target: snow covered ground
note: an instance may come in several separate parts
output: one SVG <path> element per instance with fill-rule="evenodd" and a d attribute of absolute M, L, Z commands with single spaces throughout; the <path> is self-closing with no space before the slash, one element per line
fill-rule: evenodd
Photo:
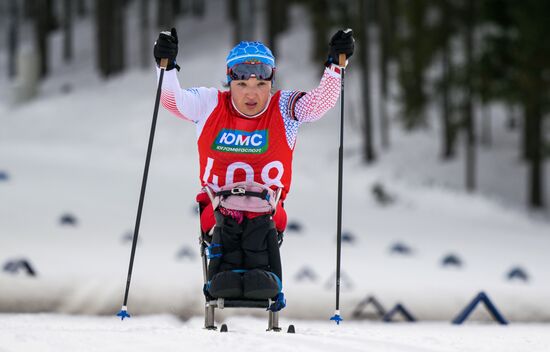
<path fill-rule="evenodd" d="M 81 58 L 85 65 L 69 73 L 57 66 L 57 75 L 43 84 L 43 96 L 31 103 L 13 109 L 3 93 L 0 102 L 0 171 L 8 172 L 9 178 L 0 182 L 0 264 L 23 258 L 33 264 L 37 277 L 0 271 L 0 313 L 47 312 L 85 315 L 0 315 L 0 352 L 26 350 L 119 350 L 127 345 L 136 350 L 192 348 L 206 350 L 223 347 L 247 350 L 274 349 L 326 350 L 342 346 L 351 350 L 386 351 L 549 351 L 548 322 L 550 318 L 550 264 L 547 253 L 550 246 L 550 224 L 544 216 L 531 216 L 514 203 L 481 194 L 468 195 L 459 190 L 460 160 L 444 166 L 437 163 L 435 131 L 406 135 L 393 128 L 394 147 L 376 164 L 368 167 L 361 163 L 359 126 L 351 113 L 347 126 L 344 199 L 344 231 L 354 240 L 343 244 L 342 314 L 347 322 L 337 328 L 326 320 L 333 314 L 335 253 L 338 108 L 330 112 L 322 121 L 301 128 L 295 155 L 293 187 L 285 205 L 291 222 L 300 222 L 302 231 L 288 231 L 282 250 L 285 292 L 289 305 L 280 315 L 284 325 L 295 318 L 299 334 L 273 337 L 264 332 L 265 319 L 238 317 L 242 312 L 225 310 L 218 317 L 229 322 L 231 334 L 225 335 L 202 331 L 202 277 L 197 240 L 198 220 L 192 203 L 199 186 L 194 127 L 190 124 L 160 111 L 129 302 L 133 318 L 122 323 L 113 317 L 122 303 L 130 248 L 127 233 L 133 229 L 155 90 L 155 71 L 133 71 L 106 82 L 96 79 L 90 57 Z M 225 74 L 224 59 L 230 45 L 229 25 L 221 13 L 206 21 L 185 19 L 178 27 L 182 49 L 180 80 L 184 86 L 206 85 L 220 88 Z M 320 67 L 313 67 L 299 47 L 307 47 L 310 35 L 304 23 L 295 20 L 293 30 L 282 38 L 277 84 L 281 88 L 310 89 L 317 83 Z M 353 309 L 368 295 L 375 295 L 388 310 L 400 301 L 419 321 L 441 320 L 445 322 L 388 325 L 350 321 Z M 452 326 L 448 324 L 477 293 L 483 289 L 512 324 L 506 327 L 483 325 Z M 494 152 L 504 162 L 492 164 L 490 154 L 481 170 L 485 184 L 518 184 L 517 155 L 510 151 L 516 142 L 497 128 L 494 143 L 504 146 Z M 380 183 L 395 201 L 382 206 L 372 195 L 372 187 Z M 345 104 L 359 106 L 353 88 L 358 84 L 351 67 Z M 526 271 L 530 280 L 507 280 L 507 275 L 516 266 Z M 452 253 L 462 260 L 462 267 L 441 266 L 442 259 Z M 58 221 L 65 212 L 75 215 L 79 224 L 61 226 Z M 409 255 L 389 251 L 398 242 L 411 248 Z M 489 318 L 482 308 L 471 317 L 478 322 Z M 92 36 L 92 26 L 81 27 L 82 35 Z M 307 280 L 298 280 L 308 269 L 313 275 Z M 68 84 L 73 87 L 70 93 L 59 93 Z M 10 86 L 3 82 L 2 93 Z M 99 313 L 110 317 L 90 317 Z"/>
<path fill-rule="evenodd" d="M 453 326 L 441 323 L 397 324 L 392 325 L 368 322 L 346 322 L 339 326 L 317 321 L 293 321 L 296 327 L 296 335 L 283 332 L 266 332 L 262 320 L 246 317 L 236 317 L 228 319 L 229 333 L 223 333 L 201 329 L 202 320 L 196 318 L 183 322 L 171 316 L 156 316 L 138 317 L 122 322 L 107 317 L 69 316 L 44 314 L 34 315 L 0 315 L 0 352 L 100 351 L 104 352 L 125 350 L 137 352 L 157 350 L 166 352 L 187 350 L 204 352 L 237 350 L 242 351 L 332 351 L 407 352 L 516 352 L 520 351 L 545 352 L 550 349 L 550 335 L 546 326 L 534 324 L 520 324 L 510 327 L 478 325 Z M 282 321 L 284 327 L 291 322 Z"/>

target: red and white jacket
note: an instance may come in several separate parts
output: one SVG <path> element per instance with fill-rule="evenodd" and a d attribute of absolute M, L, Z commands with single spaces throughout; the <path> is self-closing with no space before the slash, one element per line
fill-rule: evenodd
<path fill-rule="evenodd" d="M 207 185 L 216 190 L 227 184 L 243 181 L 254 181 L 275 188 L 282 188 L 282 200 L 290 190 L 292 171 L 292 158 L 299 126 L 303 123 L 318 120 L 337 103 L 340 90 L 340 68 L 333 64 L 325 70 L 318 87 L 308 92 L 284 90 L 278 91 L 271 96 L 265 109 L 257 115 L 251 117 L 242 114 L 235 107 L 232 101 L 230 92 L 206 87 L 181 89 L 175 70 L 166 71 L 164 75 L 161 98 L 162 105 L 176 116 L 195 123 L 200 164 L 200 180 L 203 186 Z"/>

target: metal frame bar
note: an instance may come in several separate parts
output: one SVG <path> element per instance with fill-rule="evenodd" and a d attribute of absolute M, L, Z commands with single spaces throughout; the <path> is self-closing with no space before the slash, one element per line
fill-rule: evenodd
<path fill-rule="evenodd" d="M 268 327 L 267 331 L 277 331 L 275 332 L 281 331 L 281 329 L 279 325 L 279 312 L 275 312 L 269 311 L 268 323 Z"/>
<path fill-rule="evenodd" d="M 204 328 L 210 330 L 216 330 L 217 328 L 215 324 L 215 309 L 217 308 L 221 309 L 228 308 L 253 308 L 255 307 L 237 306 L 231 306 L 227 307 L 224 298 L 210 301 L 205 300 L 205 324 Z M 201 234 L 199 239 L 202 262 L 203 276 L 204 284 L 207 284 L 207 279 L 208 261 L 206 251 L 208 243 Z M 279 312 L 275 312 L 269 311 L 268 318 L 268 326 L 267 331 L 281 331 L 281 327 L 279 325 Z M 212 191 L 209 187 L 204 187 L 204 188 L 212 202 L 214 199 L 214 195 Z M 278 188 L 276 195 L 276 204 L 278 204 L 281 196 L 282 190 Z M 271 300 L 268 300 L 268 307 L 272 304 Z M 256 306 L 256 307 L 265 309 L 265 306 L 260 307 Z M 242 301 L 246 303 L 246 300 Z"/>

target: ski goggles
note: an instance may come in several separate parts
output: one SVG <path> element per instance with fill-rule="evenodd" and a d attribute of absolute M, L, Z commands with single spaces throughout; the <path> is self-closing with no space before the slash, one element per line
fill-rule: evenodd
<path fill-rule="evenodd" d="M 263 63 L 255 63 L 253 64 L 245 63 L 235 65 L 229 69 L 227 73 L 231 80 L 247 80 L 252 77 L 254 77 L 259 80 L 270 81 L 273 79 L 275 69 L 271 66 Z"/>

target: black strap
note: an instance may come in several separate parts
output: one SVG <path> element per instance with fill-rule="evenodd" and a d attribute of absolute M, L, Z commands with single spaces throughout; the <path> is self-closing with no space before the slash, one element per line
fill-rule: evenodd
<path fill-rule="evenodd" d="M 215 194 L 217 196 L 229 196 L 233 195 L 240 196 L 248 196 L 257 197 L 261 199 L 269 200 L 268 190 L 264 190 L 261 192 L 248 191 L 241 187 L 236 187 L 232 189 L 220 191 Z"/>

